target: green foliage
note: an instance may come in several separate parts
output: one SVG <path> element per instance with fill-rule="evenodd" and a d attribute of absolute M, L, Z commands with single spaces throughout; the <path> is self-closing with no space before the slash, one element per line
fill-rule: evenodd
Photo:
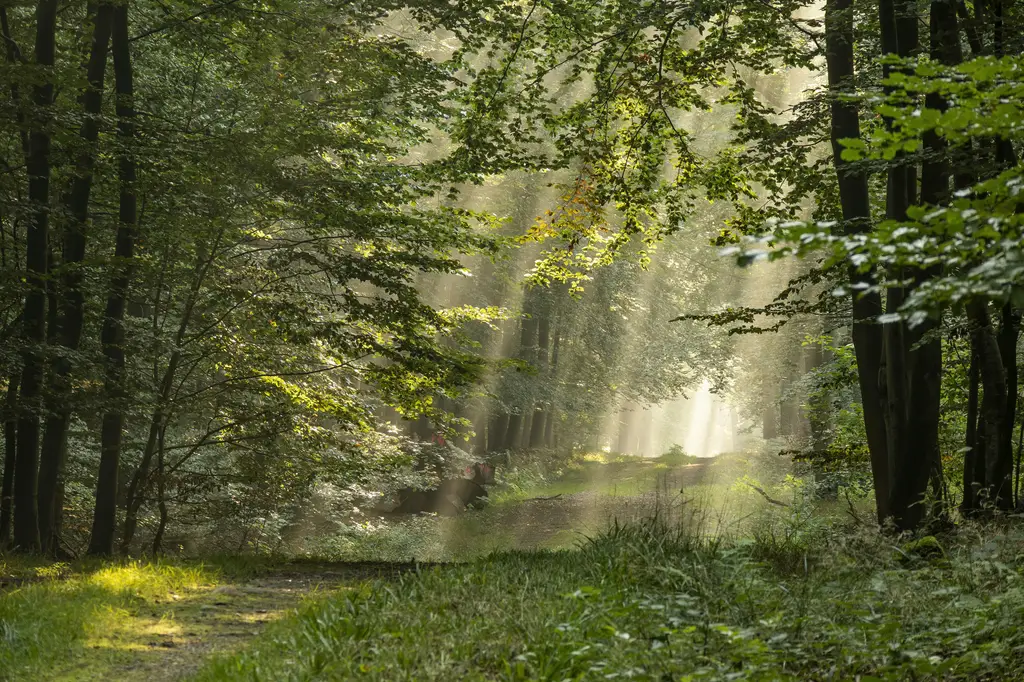
<path fill-rule="evenodd" d="M 697 463 L 701 459 L 693 455 L 687 454 L 682 446 L 678 444 L 673 444 L 669 449 L 657 458 L 659 462 L 670 466 L 687 465 Z"/>
<path fill-rule="evenodd" d="M 891 160 L 898 152 L 920 155 L 923 136 L 933 132 L 949 143 L 952 157 L 978 157 L 970 172 L 960 176 L 967 181 L 944 206 L 912 206 L 905 221 L 884 220 L 867 235 L 845 236 L 836 230 L 834 222 L 788 222 L 775 225 L 771 248 L 750 245 L 739 250 L 743 259 L 767 257 L 772 260 L 790 255 L 826 254 L 826 265 L 852 262 L 864 271 L 872 267 L 880 275 L 868 291 L 879 291 L 905 282 L 912 273 L 941 266 L 941 273 L 914 288 L 898 312 L 883 316 L 882 321 L 909 320 L 912 326 L 946 308 L 958 309 L 971 299 L 1020 304 L 1023 275 L 1019 202 L 1022 166 L 1001 165 L 995 156 L 996 140 L 1003 144 L 1019 142 L 1023 114 L 1019 106 L 1021 59 L 1017 56 L 999 58 L 980 57 L 950 68 L 923 59 L 908 72 L 894 71 L 887 80 L 894 90 L 874 110 L 893 121 L 893 128 L 874 127 L 868 140 L 845 140 L 844 159 L 866 163 L 860 159 Z M 921 106 L 920 96 L 939 92 L 952 103 L 943 112 Z"/>

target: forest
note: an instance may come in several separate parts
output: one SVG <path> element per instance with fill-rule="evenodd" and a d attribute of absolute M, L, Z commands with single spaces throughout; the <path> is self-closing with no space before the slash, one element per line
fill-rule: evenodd
<path fill-rule="evenodd" d="M 0 422 L 4 434 L 0 494 L 0 680 L 595 680 L 1024 680 L 1023 392 L 1020 379 L 1024 270 L 1024 8 L 1008 0 L 0 0 Z"/>

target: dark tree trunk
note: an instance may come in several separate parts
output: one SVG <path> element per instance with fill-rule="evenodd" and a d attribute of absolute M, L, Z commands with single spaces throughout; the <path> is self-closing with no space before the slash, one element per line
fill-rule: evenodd
<path fill-rule="evenodd" d="M 498 452 L 507 449 L 506 435 L 508 430 L 509 414 L 499 414 L 491 417 L 488 423 L 487 444 L 487 452 Z"/>
<path fill-rule="evenodd" d="M 906 452 L 906 437 L 909 417 L 908 412 L 909 398 L 907 348 L 908 330 L 905 321 L 888 322 L 883 326 L 884 364 L 880 378 L 882 388 L 889 481 L 895 480 L 896 472 L 902 465 L 902 453 Z M 906 0 L 879 0 L 879 13 L 882 53 L 909 57 L 918 51 L 917 15 L 914 3 Z M 906 219 L 908 208 L 916 198 L 916 170 L 912 165 L 900 163 L 900 154 L 889 167 L 887 176 L 886 217 L 891 220 L 901 221 Z M 897 314 L 905 299 L 906 291 L 900 287 L 889 287 L 886 297 L 886 313 Z M 888 77 L 892 68 L 887 65 L 883 67 L 883 77 Z M 897 279 L 903 279 L 903 272 L 890 273 Z M 891 128 L 891 119 L 886 119 L 886 126 Z"/>
<path fill-rule="evenodd" d="M 12 372 L 9 379 L 4 406 L 4 465 L 2 483 L 0 490 L 0 551 L 4 550 L 11 541 L 11 526 L 13 503 L 13 490 L 16 458 L 17 436 L 17 407 L 18 385 L 20 375 Z"/>
<path fill-rule="evenodd" d="M 908 372 L 907 433 L 914 435 L 904 441 L 905 448 L 897 461 L 891 502 L 893 515 L 899 530 L 912 530 L 919 525 L 926 512 L 923 502 L 929 480 L 940 474 L 935 470 L 939 466 L 938 439 L 942 359 L 941 340 L 937 338 L 925 339 L 928 334 L 938 329 L 939 320 L 931 319 L 908 332 L 906 340 Z M 931 2 L 930 29 L 931 58 L 952 66 L 961 60 L 955 3 L 945 0 Z M 932 131 L 924 136 L 924 146 L 932 153 L 922 169 L 921 202 L 934 206 L 943 205 L 948 200 L 951 175 L 943 139 Z M 941 94 L 933 93 L 926 96 L 926 107 L 943 111 L 947 105 Z M 913 287 L 917 287 L 938 274 L 933 268 L 915 272 Z"/>
<path fill-rule="evenodd" d="M 62 505 L 58 501 L 59 480 L 65 460 L 68 427 L 71 411 L 71 354 L 79 349 L 82 333 L 85 303 L 80 265 L 85 257 L 90 195 L 92 186 L 107 57 L 111 31 L 113 7 L 105 2 L 90 8 L 86 21 L 94 26 L 86 76 L 87 84 L 81 97 L 84 119 L 80 133 L 85 146 L 78 160 L 70 193 L 64 199 L 68 215 L 63 240 L 61 279 L 61 295 L 56 326 L 56 340 L 65 350 L 53 363 L 47 399 L 47 415 L 43 431 L 38 488 L 39 528 L 43 552 L 52 552 L 57 546 L 55 534 Z"/>
<path fill-rule="evenodd" d="M 825 25 L 828 84 L 833 96 L 831 104 L 831 138 L 845 229 L 848 234 L 857 234 L 871 230 L 870 205 L 867 177 L 863 170 L 844 161 L 841 157 L 841 139 L 860 139 L 859 115 L 855 104 L 840 99 L 839 94 L 853 89 L 854 68 L 852 0 L 829 0 L 826 4 Z M 886 431 L 880 387 L 880 375 L 883 353 L 883 341 L 880 327 L 875 322 L 882 312 L 881 297 L 876 293 L 861 293 L 860 287 L 873 285 L 876 277 L 872 271 L 863 271 L 851 265 L 849 275 L 853 289 L 853 324 L 852 336 L 858 368 L 858 374 L 868 446 L 870 453 L 878 519 L 882 521 L 889 516 L 890 481 Z"/>
<path fill-rule="evenodd" d="M 134 267 L 134 249 L 137 227 L 136 169 L 132 151 L 134 135 L 134 77 L 129 44 L 127 8 L 127 4 L 116 7 L 112 20 L 112 48 L 115 74 L 116 108 L 118 119 L 118 136 L 123 149 L 119 165 L 119 223 L 116 238 L 113 271 L 103 321 L 101 336 L 105 367 L 104 386 L 105 403 L 101 426 L 100 459 L 94 516 L 89 549 L 91 555 L 109 555 L 113 553 L 115 534 L 120 462 L 126 393 L 125 389 L 124 314 Z"/>
<path fill-rule="evenodd" d="M 972 334 L 971 345 L 971 358 L 968 373 L 968 400 L 966 420 L 965 447 L 963 470 L 963 499 L 961 505 L 961 513 L 965 516 L 969 516 L 978 510 L 978 492 L 984 484 L 983 469 L 981 478 L 977 477 L 977 459 L 983 459 L 979 445 L 978 430 L 979 374 L 979 354 L 977 346 Z"/>
<path fill-rule="evenodd" d="M 521 434 L 523 418 L 521 414 L 510 414 L 507 423 L 507 427 L 504 439 L 504 448 L 510 450 L 519 448 L 519 438 Z"/>
<path fill-rule="evenodd" d="M 152 550 L 153 556 L 158 556 L 162 550 L 162 543 L 169 518 L 169 514 L 166 497 L 165 440 L 165 428 L 162 428 L 158 436 L 157 453 L 157 494 L 159 517 L 159 523 L 153 541 Z"/>
<path fill-rule="evenodd" d="M 44 366 L 43 351 L 46 335 L 46 281 L 49 246 L 50 182 L 51 168 L 50 161 L 51 139 L 48 131 L 54 87 L 48 73 L 54 64 L 57 0 L 39 0 L 36 10 L 36 33 L 35 60 L 47 75 L 45 82 L 34 87 L 35 114 L 30 124 L 30 152 L 28 158 L 28 196 L 32 214 L 27 233 L 26 264 L 28 287 L 23 315 L 24 337 L 26 345 L 20 389 L 17 453 L 15 468 L 13 524 L 15 547 L 23 551 L 38 551 L 40 544 L 36 501 L 40 428 L 40 398 L 42 391 Z"/>
<path fill-rule="evenodd" d="M 984 426 L 985 448 L 977 454 L 984 459 L 984 501 L 1002 510 L 1012 509 L 1012 450 L 1004 452 L 1001 439 L 1005 429 L 1007 394 L 1007 379 L 1003 365 L 996 333 L 992 326 L 986 302 L 975 301 L 966 306 L 971 325 L 972 341 L 976 344 L 983 392 L 980 409 L 980 418 Z"/>
<path fill-rule="evenodd" d="M 1013 442 L 1015 427 L 1019 375 L 1017 361 L 1017 346 L 1021 325 L 1021 315 L 1008 303 L 1003 306 L 1001 314 L 1001 322 L 997 337 L 997 341 L 1004 373 L 1006 386 L 1006 396 L 998 447 L 999 471 L 1006 470 L 1012 479 L 1014 455 Z M 1014 500 L 1013 489 L 1000 493 L 1000 508 L 1013 508 Z"/>

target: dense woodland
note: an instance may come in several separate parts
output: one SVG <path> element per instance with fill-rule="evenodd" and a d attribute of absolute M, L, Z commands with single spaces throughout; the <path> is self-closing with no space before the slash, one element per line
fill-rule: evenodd
<path fill-rule="evenodd" d="M 242 549 L 254 529 L 284 524 L 317 485 L 339 492 L 370 489 L 408 469 L 417 443 L 441 432 L 478 457 L 529 449 L 552 454 L 586 447 L 656 455 L 647 408 L 691 394 L 706 380 L 762 436 L 787 448 L 825 477 L 868 478 L 880 522 L 905 531 L 1016 508 L 1019 496 L 1022 420 L 1018 365 L 1024 276 L 1021 226 L 1022 36 L 1019 4 L 1006 0 L 828 0 L 824 8 L 788 0 L 439 2 L 96 0 L 0 1 L 4 52 L 0 92 L 0 378 L 5 439 L 0 514 L 0 544 L 26 552 L 109 554 L 160 549 L 167 533 L 224 537 Z"/>

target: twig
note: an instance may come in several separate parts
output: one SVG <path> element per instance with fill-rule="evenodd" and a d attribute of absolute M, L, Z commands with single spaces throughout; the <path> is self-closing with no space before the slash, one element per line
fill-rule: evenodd
<path fill-rule="evenodd" d="M 771 504 L 787 508 L 791 506 L 790 504 L 777 500 L 771 497 L 761 488 L 751 483 L 747 482 L 747 485 L 757 492 L 767 500 Z"/>
<path fill-rule="evenodd" d="M 528 498 L 523 501 L 538 501 L 553 500 L 562 497 L 561 493 L 555 495 L 546 497 L 540 497 Z"/>
<path fill-rule="evenodd" d="M 848 512 L 853 519 L 857 525 L 864 525 L 864 523 L 855 509 L 849 494 L 849 489 L 844 487 L 844 495 L 848 503 Z"/>

